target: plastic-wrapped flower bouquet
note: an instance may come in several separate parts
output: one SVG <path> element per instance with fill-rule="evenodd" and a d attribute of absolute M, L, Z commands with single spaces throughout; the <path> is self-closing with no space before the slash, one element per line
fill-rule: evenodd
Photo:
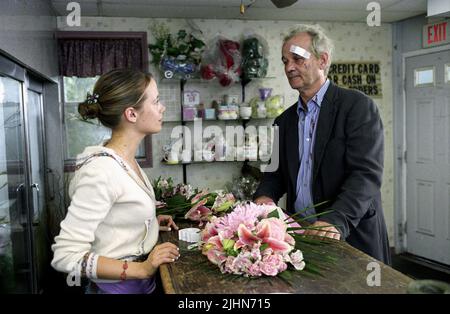
<path fill-rule="evenodd" d="M 164 179 L 160 177 L 151 184 L 153 185 L 157 202 L 157 214 L 165 214 L 172 215 L 174 219 L 178 219 L 183 218 L 192 221 L 199 222 L 200 227 L 213 216 L 221 215 L 230 210 L 236 201 L 234 195 L 221 190 L 211 192 L 207 189 L 200 190 L 191 186 L 182 183 L 174 185 L 172 178 Z"/>
<path fill-rule="evenodd" d="M 202 232 L 202 252 L 209 260 L 220 268 L 221 272 L 249 277 L 268 276 L 275 276 L 284 271 L 291 265 L 297 270 L 302 270 L 305 266 L 302 252 L 295 248 L 295 239 L 288 232 L 288 222 L 283 212 L 277 206 L 259 205 L 250 202 L 238 204 L 233 211 L 222 217 L 212 217 L 205 227 Z"/>

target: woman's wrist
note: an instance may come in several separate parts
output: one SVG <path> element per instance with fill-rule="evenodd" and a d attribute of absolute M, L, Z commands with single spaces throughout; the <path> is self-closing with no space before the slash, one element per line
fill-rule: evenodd
<path fill-rule="evenodd" d="M 149 261 L 144 261 L 139 263 L 140 273 L 141 279 L 146 279 L 152 277 L 155 273 L 156 271 Z"/>

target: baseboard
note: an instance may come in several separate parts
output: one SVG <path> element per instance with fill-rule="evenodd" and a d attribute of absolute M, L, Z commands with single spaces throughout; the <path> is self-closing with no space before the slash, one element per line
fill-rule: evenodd
<path fill-rule="evenodd" d="M 440 272 L 450 275 L 450 266 L 434 261 L 421 257 L 408 253 L 400 253 L 402 254 L 397 254 L 396 256 L 407 261 L 426 267 L 434 270 Z"/>

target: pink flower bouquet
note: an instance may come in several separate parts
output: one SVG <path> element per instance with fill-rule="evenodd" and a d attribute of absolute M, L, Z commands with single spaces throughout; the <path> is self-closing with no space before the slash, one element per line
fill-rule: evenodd
<path fill-rule="evenodd" d="M 230 193 L 226 193 L 222 191 L 209 192 L 206 188 L 192 198 L 191 202 L 192 206 L 187 212 L 183 218 L 193 221 L 197 221 L 201 224 L 198 226 L 202 226 L 204 222 L 208 221 L 214 215 L 219 215 L 228 211 L 234 205 L 236 201 L 234 196 Z"/>
<path fill-rule="evenodd" d="M 233 211 L 222 217 L 211 217 L 202 232 L 202 252 L 209 260 L 220 268 L 221 272 L 250 277 L 263 276 L 275 276 L 287 269 L 289 263 L 297 270 L 302 270 L 305 266 L 302 252 L 295 249 L 295 239 L 287 232 L 288 224 L 281 209 L 275 206 L 259 205 L 249 202 L 237 205 Z"/>
<path fill-rule="evenodd" d="M 237 200 L 232 193 L 227 193 L 221 190 L 211 192 L 207 189 L 200 190 L 189 185 L 181 184 L 174 185 L 172 178 L 164 179 L 160 177 L 152 183 L 156 199 L 157 214 L 161 214 L 172 215 L 174 219 L 182 218 L 193 221 L 199 222 L 200 227 L 214 215 L 221 215 L 230 210 Z"/>

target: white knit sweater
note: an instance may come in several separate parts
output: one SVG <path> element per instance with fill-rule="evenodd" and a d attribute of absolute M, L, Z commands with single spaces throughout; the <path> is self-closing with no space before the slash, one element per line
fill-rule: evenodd
<path fill-rule="evenodd" d="M 89 278 L 96 279 L 96 267 L 98 256 L 102 256 L 111 258 L 132 260 L 131 256 L 137 256 L 149 253 L 158 241 L 159 227 L 155 214 L 155 198 L 153 189 L 145 173 L 140 169 L 141 173 L 145 180 L 145 184 L 138 177 L 134 171 L 112 150 L 101 146 L 86 147 L 84 152 L 77 157 L 78 163 L 95 153 L 104 152 L 113 155 L 116 159 L 107 156 L 93 157 L 77 171 L 69 186 L 69 193 L 71 200 L 67 215 L 61 223 L 61 230 L 52 247 L 54 255 L 51 265 L 59 271 L 70 273 L 79 270 L 84 255 L 90 251 L 86 273 Z"/>

